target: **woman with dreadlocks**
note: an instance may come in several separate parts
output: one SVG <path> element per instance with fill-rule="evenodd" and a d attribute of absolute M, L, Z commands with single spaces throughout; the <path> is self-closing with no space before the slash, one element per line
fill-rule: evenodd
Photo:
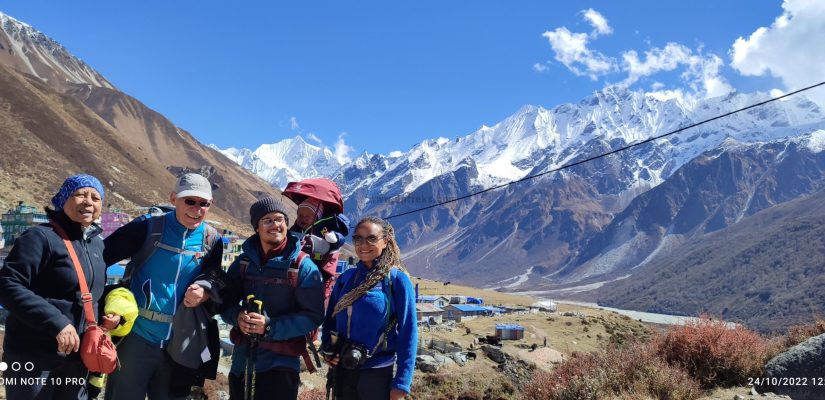
<path fill-rule="evenodd" d="M 393 228 L 387 221 L 369 216 L 359 222 L 352 238 L 359 261 L 355 268 L 349 269 L 338 278 L 331 296 L 322 332 L 322 346 L 325 358 L 330 365 L 327 388 L 334 393 L 333 398 L 362 400 L 381 399 L 401 399 L 410 393 L 417 347 L 417 326 L 414 289 L 401 260 Z"/>

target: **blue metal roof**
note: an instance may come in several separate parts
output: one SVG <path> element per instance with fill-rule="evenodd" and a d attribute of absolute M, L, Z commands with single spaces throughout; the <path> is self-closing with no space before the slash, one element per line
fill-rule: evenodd
<path fill-rule="evenodd" d="M 452 306 L 463 312 L 487 312 L 488 310 L 483 307 L 477 306 L 478 305 L 460 304 L 451 304 L 451 306 Z"/>
<path fill-rule="evenodd" d="M 421 295 L 417 298 L 419 298 L 419 300 L 427 300 L 434 301 L 440 297 L 441 296 L 429 295 Z"/>

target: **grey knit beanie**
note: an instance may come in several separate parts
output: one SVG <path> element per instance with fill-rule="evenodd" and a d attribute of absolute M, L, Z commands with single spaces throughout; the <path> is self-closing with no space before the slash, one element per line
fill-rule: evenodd
<path fill-rule="evenodd" d="M 286 205 L 280 201 L 270 197 L 264 197 L 253 203 L 250 209 L 251 222 L 253 229 L 257 230 L 258 223 L 262 217 L 271 212 L 278 212 L 284 215 L 288 227 L 289 225 L 289 218 Z"/>

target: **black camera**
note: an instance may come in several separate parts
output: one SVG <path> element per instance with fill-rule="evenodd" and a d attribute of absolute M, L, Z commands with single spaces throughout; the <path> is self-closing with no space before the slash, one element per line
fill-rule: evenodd
<path fill-rule="evenodd" d="M 343 368 L 351 370 L 358 369 L 365 364 L 369 356 L 368 352 L 365 347 L 348 341 L 344 345 L 340 353 L 340 364 Z"/>

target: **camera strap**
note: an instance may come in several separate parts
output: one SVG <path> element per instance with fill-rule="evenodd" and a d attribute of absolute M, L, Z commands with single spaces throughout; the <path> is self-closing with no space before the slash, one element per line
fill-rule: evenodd
<path fill-rule="evenodd" d="M 390 331 L 395 327 L 397 320 L 395 316 L 393 316 L 390 321 L 390 322 L 386 327 L 379 338 L 379 340 L 376 345 L 368 356 L 370 357 L 378 352 L 378 348 L 385 344 L 388 337 Z"/>

